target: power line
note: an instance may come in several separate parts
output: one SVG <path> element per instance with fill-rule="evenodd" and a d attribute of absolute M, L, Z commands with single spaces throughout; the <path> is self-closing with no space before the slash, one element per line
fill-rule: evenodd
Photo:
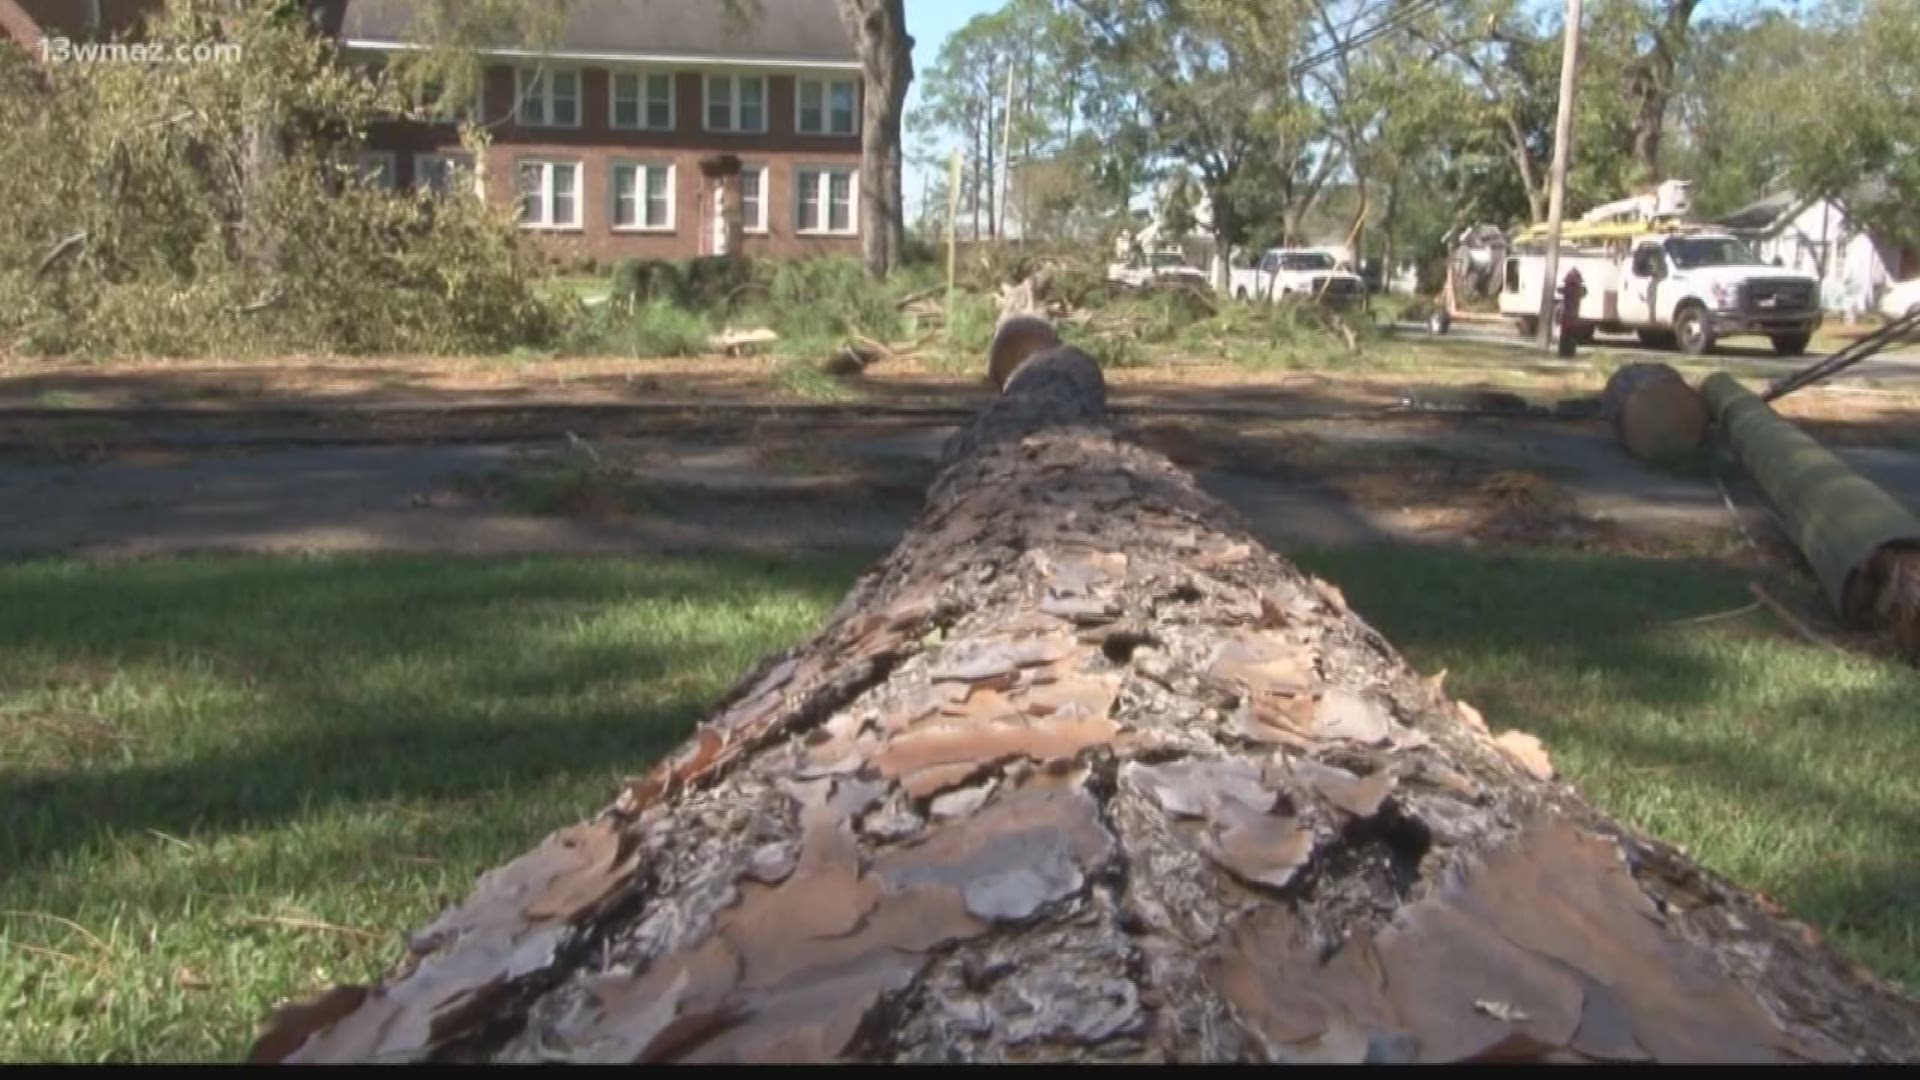
<path fill-rule="evenodd" d="M 1355 34 L 1297 62 L 1289 67 L 1289 74 L 1297 76 L 1312 68 L 1374 42 L 1427 16 L 1436 13 L 1447 5 L 1448 0 L 1415 0 L 1411 4 L 1383 17 L 1379 21 Z"/>

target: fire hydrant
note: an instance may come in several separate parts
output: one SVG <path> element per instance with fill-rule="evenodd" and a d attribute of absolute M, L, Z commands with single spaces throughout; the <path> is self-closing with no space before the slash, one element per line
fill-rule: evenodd
<path fill-rule="evenodd" d="M 1580 303 L 1585 294 L 1583 279 L 1577 268 L 1570 268 L 1564 277 L 1561 292 L 1561 304 L 1559 316 L 1557 356 L 1564 358 L 1575 357 L 1578 332 Z"/>

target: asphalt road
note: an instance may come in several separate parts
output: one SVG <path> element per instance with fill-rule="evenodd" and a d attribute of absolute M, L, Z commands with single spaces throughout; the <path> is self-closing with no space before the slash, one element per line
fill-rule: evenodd
<path fill-rule="evenodd" d="M 1612 355 L 1671 362 L 1685 358 L 1696 362 L 1733 361 L 1747 373 L 1762 376 L 1786 375 L 1816 362 L 1827 354 L 1816 351 L 1790 359 L 1776 356 L 1761 339 L 1739 339 L 1717 347 L 1710 356 L 1693 358 L 1672 350 L 1646 349 L 1633 338 L 1601 334 L 1592 346 Z M 1396 336 L 1503 346 L 1519 351 L 1534 352 L 1536 364 L 1566 363 L 1569 367 L 1582 366 L 1578 361 L 1559 361 L 1556 356 L 1540 357 L 1532 340 L 1521 338 L 1511 329 L 1456 324 L 1443 336 L 1432 335 L 1422 323 L 1398 322 L 1391 327 Z M 1870 380 L 1881 383 L 1920 383 L 1920 346 L 1908 343 L 1861 362 L 1833 377 L 1838 381 Z"/>

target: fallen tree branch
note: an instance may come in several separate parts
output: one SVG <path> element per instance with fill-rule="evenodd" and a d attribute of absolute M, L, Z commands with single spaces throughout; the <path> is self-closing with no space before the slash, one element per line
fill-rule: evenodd
<path fill-rule="evenodd" d="M 43 276 L 47 273 L 59 262 L 70 254 L 79 250 L 88 242 L 90 234 L 87 230 L 81 230 L 61 239 L 38 263 L 35 272 L 35 278 Z"/>

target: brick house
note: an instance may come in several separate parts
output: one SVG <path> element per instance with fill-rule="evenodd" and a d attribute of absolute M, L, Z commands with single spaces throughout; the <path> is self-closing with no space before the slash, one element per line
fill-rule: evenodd
<path fill-rule="evenodd" d="M 538 54 L 504 41 L 491 50 L 476 115 L 493 139 L 476 177 L 489 198 L 520 206 L 521 227 L 553 239 L 559 248 L 595 258 L 679 258 L 730 253 L 776 257 L 858 253 L 861 67 L 833 0 L 780 0 L 749 7 L 743 20 L 715 0 L 576 0 L 557 42 Z M 461 170 L 470 168 L 452 122 L 384 121 L 370 131 L 362 165 L 391 184 L 447 187 Z M 373 56 L 418 47 L 407 34 L 414 6 L 404 0 L 347 0 L 338 35 L 348 51 Z"/>
<path fill-rule="evenodd" d="M 487 129 L 492 142 L 477 169 L 462 149 L 456 121 L 389 120 L 373 124 L 361 154 L 362 166 L 383 183 L 451 190 L 472 180 L 487 198 L 520 208 L 521 227 L 560 252 L 608 260 L 627 257 L 677 259 L 731 252 L 766 258 L 858 253 L 862 73 L 856 52 L 833 0 L 764 0 L 733 15 L 720 0 L 574 0 L 559 38 L 536 55 L 524 42 L 500 41 L 483 51 L 486 73 L 471 115 Z M 33 52 L 43 33 L 90 39 L 138 33 L 139 20 L 161 6 L 161 0 L 0 0 L 0 34 Z M 337 37 L 346 55 L 372 63 L 422 45 L 411 29 L 419 5 L 411 0 L 308 0 L 317 27 Z"/>

